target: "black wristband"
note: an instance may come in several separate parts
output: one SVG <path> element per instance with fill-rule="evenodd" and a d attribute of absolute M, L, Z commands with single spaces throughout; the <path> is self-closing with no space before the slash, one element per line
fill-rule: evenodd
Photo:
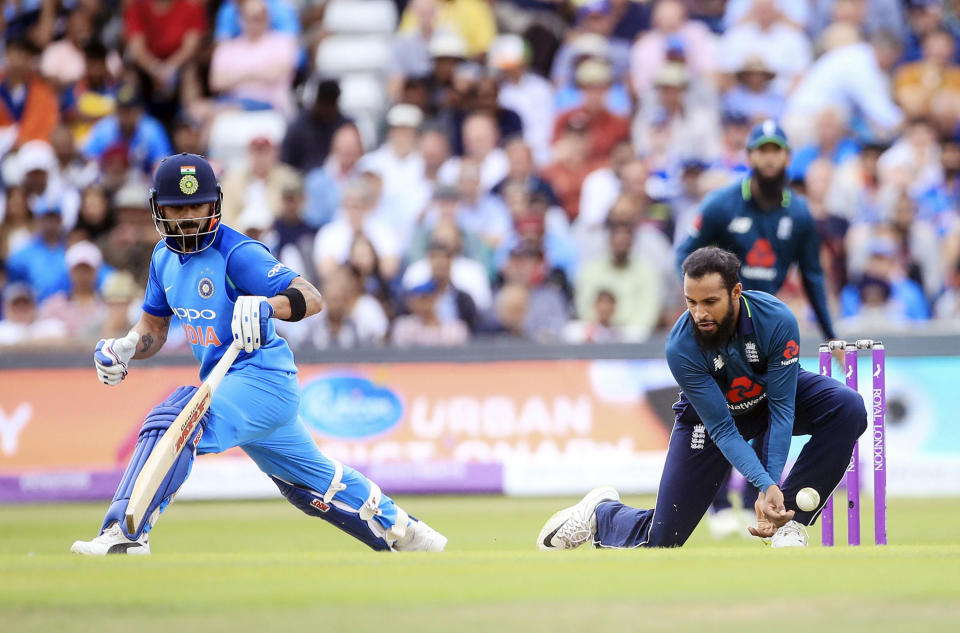
<path fill-rule="evenodd" d="M 306 313 L 306 301 L 301 291 L 295 288 L 288 288 L 279 294 L 287 297 L 290 303 L 291 311 L 291 317 L 282 320 L 290 322 L 294 322 L 302 320 Z"/>

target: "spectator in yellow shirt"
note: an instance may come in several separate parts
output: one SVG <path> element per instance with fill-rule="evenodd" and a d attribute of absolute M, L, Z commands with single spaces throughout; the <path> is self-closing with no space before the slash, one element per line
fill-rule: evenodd
<path fill-rule="evenodd" d="M 923 42 L 923 58 L 919 61 L 904 65 L 894 75 L 894 96 L 909 117 L 927 116 L 930 102 L 935 94 L 946 92 L 953 94 L 955 98 L 960 98 L 960 67 L 953 63 L 956 44 L 951 34 L 944 29 L 937 29 L 926 35 Z"/>
<path fill-rule="evenodd" d="M 426 3 L 436 4 L 435 29 L 456 31 L 466 41 L 468 57 L 474 58 L 486 53 L 497 34 L 495 18 L 489 4 L 483 0 L 413 0 L 402 15 L 397 33 L 403 35 L 416 32 L 420 27 L 418 23 L 419 5 Z"/>

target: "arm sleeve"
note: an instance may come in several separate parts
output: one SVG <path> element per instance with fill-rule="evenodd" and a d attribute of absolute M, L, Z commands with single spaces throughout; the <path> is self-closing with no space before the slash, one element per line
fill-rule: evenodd
<path fill-rule="evenodd" d="M 250 295 L 272 297 L 287 289 L 292 281 L 299 275 L 278 261 L 262 243 L 251 241 L 240 245 L 230 252 L 227 263 L 227 276 L 239 295 Z"/>
<path fill-rule="evenodd" d="M 725 458 L 749 481 L 762 490 L 776 483 L 768 473 L 750 445 L 739 432 L 726 404 L 726 399 L 717 383 L 705 368 L 699 366 L 674 346 L 668 346 L 666 356 L 671 372 L 686 396 L 690 401 L 704 425 L 711 439 L 721 451 Z"/>
<path fill-rule="evenodd" d="M 301 31 L 299 17 L 293 3 L 283 2 L 279 2 L 270 6 L 271 10 L 270 19 L 272 29 L 281 32 L 290 34 L 294 36 L 299 36 Z"/>
<path fill-rule="evenodd" d="M 136 2 L 129 4 L 124 13 L 124 31 L 125 38 L 128 42 L 133 36 L 145 33 L 145 23 Z"/>
<path fill-rule="evenodd" d="M 775 482 L 779 482 L 789 451 L 793 432 L 797 383 L 799 369 L 798 356 L 799 331 L 796 319 L 789 311 L 784 310 L 775 328 L 767 347 L 769 351 L 767 367 L 767 395 L 769 410 L 769 424 L 768 431 L 764 436 L 765 445 L 763 452 L 766 457 L 766 471 Z"/>
<path fill-rule="evenodd" d="M 701 206 L 699 219 L 695 221 L 694 228 L 688 237 L 679 244 L 676 251 L 676 266 L 679 278 L 683 280 L 682 264 L 686 257 L 699 248 L 716 243 L 723 229 L 723 214 L 717 196 L 710 196 Z"/>
<path fill-rule="evenodd" d="M 239 22 L 237 7 L 234 3 L 229 1 L 221 4 L 215 17 L 214 36 L 215 41 L 222 41 L 238 35 L 240 30 L 238 22 Z"/>
<path fill-rule="evenodd" d="M 192 3 L 189 23 L 189 27 L 186 32 L 195 31 L 201 36 L 205 35 L 209 29 L 206 9 L 203 3 Z"/>
<path fill-rule="evenodd" d="M 901 111 L 893 101 L 890 95 L 890 86 L 887 85 L 881 70 L 872 59 L 860 72 L 848 72 L 846 79 L 849 99 L 862 110 L 873 124 L 887 130 L 896 127 L 901 123 L 903 116 Z"/>
<path fill-rule="evenodd" d="M 165 292 L 160 282 L 155 269 L 153 261 L 151 262 L 142 310 L 147 313 L 159 317 L 164 317 L 171 316 L 173 312 L 166 300 Z"/>
<path fill-rule="evenodd" d="M 836 338 L 828 308 L 825 286 L 825 281 L 819 258 L 820 241 L 814 227 L 812 219 L 808 216 L 807 230 L 799 236 L 800 240 L 799 268 L 802 276 L 804 288 L 808 299 L 815 313 L 822 332 L 828 340 Z"/>

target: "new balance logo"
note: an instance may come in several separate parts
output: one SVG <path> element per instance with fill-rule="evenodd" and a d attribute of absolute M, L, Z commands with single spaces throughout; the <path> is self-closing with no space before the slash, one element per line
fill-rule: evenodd
<path fill-rule="evenodd" d="M 732 233 L 746 234 L 752 226 L 752 219 L 749 217 L 736 217 L 728 224 L 727 230 Z"/>
<path fill-rule="evenodd" d="M 724 366 L 724 362 L 721 356 L 718 355 L 718 356 L 714 358 L 714 367 L 715 371 L 720 371 Z"/>
<path fill-rule="evenodd" d="M 691 435 L 690 446 L 691 450 L 700 450 L 704 448 L 706 434 L 705 429 L 705 425 L 701 423 L 694 425 Z"/>

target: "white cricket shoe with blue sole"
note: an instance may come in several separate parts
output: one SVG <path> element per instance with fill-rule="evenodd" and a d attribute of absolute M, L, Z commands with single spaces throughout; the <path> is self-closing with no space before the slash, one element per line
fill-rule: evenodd
<path fill-rule="evenodd" d="M 577 504 L 559 511 L 548 519 L 537 538 L 537 547 L 543 551 L 573 549 L 593 540 L 596 531 L 596 508 L 600 503 L 621 500 L 617 490 L 609 486 L 603 486 L 595 489 L 586 494 Z"/>
<path fill-rule="evenodd" d="M 73 553 L 83 555 L 100 556 L 117 554 L 136 555 L 150 555 L 150 549 L 147 533 L 143 533 L 138 540 L 130 540 L 122 531 L 119 524 L 115 522 L 106 528 L 102 534 L 89 541 L 75 541 L 69 550 Z"/>

